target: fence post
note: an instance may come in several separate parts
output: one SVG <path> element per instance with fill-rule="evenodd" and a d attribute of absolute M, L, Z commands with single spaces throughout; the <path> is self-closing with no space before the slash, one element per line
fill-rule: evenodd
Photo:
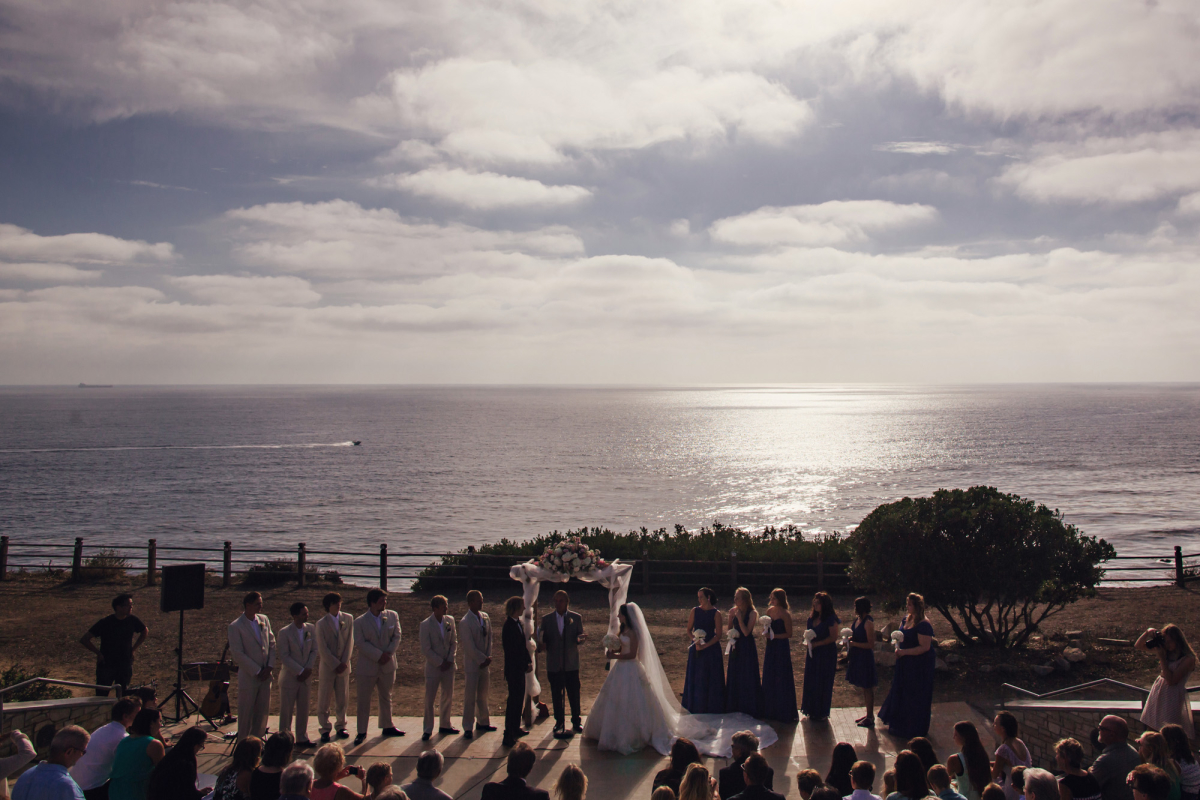
<path fill-rule="evenodd" d="M 380 546 L 380 588 L 387 592 L 388 572 L 388 556 L 386 543 L 382 543 Z"/>
<path fill-rule="evenodd" d="M 223 587 L 227 587 L 231 585 L 232 577 L 232 545 L 231 541 L 224 541 L 223 546 L 223 574 L 222 583 Z"/>
<path fill-rule="evenodd" d="M 74 548 L 72 561 L 71 576 L 72 581 L 79 581 L 81 576 L 82 562 L 83 539 L 80 537 L 75 537 Z"/>
<path fill-rule="evenodd" d="M 731 560 L 731 582 L 730 589 L 731 595 L 735 593 L 738 586 L 738 566 L 736 550 L 731 550 L 730 556 Z"/>
<path fill-rule="evenodd" d="M 474 588 L 475 562 L 474 564 L 475 548 L 473 545 L 467 548 L 467 586 L 468 592 Z"/>
<path fill-rule="evenodd" d="M 0 581 L 7 580 L 7 571 L 9 551 L 9 545 L 10 541 L 9 536 L 5 535 L 0 536 Z"/>
<path fill-rule="evenodd" d="M 650 590 L 650 566 L 648 556 L 648 549 L 644 548 L 642 554 L 643 558 L 642 585 L 643 594 L 648 594 Z"/>
<path fill-rule="evenodd" d="M 147 564 L 147 586 L 153 586 L 156 582 L 156 552 L 157 546 L 156 539 L 148 539 Z"/>
<path fill-rule="evenodd" d="M 817 587 L 818 591 L 824 591 L 824 564 L 823 549 L 818 548 L 817 557 Z"/>
<path fill-rule="evenodd" d="M 1186 583 L 1184 573 L 1182 550 L 1181 546 L 1174 546 L 1174 554 L 1176 581 L 1177 587 L 1184 587 Z"/>
<path fill-rule="evenodd" d="M 298 556 L 297 560 L 298 570 L 297 582 L 298 588 L 303 588 L 305 584 L 306 556 L 306 544 L 302 542 L 298 546 Z"/>

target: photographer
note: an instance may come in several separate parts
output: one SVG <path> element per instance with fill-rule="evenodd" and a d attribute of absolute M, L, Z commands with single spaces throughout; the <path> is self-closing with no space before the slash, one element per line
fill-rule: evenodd
<path fill-rule="evenodd" d="M 1136 649 L 1156 653 L 1160 663 L 1160 671 L 1147 699 L 1140 720 L 1148 727 L 1157 731 L 1165 724 L 1179 724 L 1190 739 L 1195 736 L 1187 690 L 1187 679 L 1196 666 L 1196 658 L 1181 629 L 1173 624 L 1168 624 L 1160 631 L 1149 627 L 1134 644 Z"/>
<path fill-rule="evenodd" d="M 319 749 L 313 759 L 312 765 L 317 776 L 311 790 L 311 800 L 364 800 L 364 794 L 355 792 L 349 788 L 340 784 L 337 780 L 351 775 L 355 776 L 365 785 L 362 768 L 356 766 L 346 766 L 344 752 L 339 744 L 331 743 L 323 746 Z"/>

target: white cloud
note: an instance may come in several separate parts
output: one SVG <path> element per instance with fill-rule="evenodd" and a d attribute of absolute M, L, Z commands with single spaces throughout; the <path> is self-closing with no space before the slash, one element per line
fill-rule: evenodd
<path fill-rule="evenodd" d="M 104 273 L 99 270 L 83 270 L 67 264 L 55 263 L 23 262 L 13 263 L 0 262 L 0 279 L 4 279 L 42 283 L 69 283 L 90 281 L 99 279 Z"/>
<path fill-rule="evenodd" d="M 11 261 L 64 262 L 95 264 L 109 264 L 142 261 L 152 262 L 170 260 L 174 255 L 173 246 L 168 243 L 153 244 L 138 240 L 128 240 L 98 233 L 75 233 L 53 236 L 41 236 L 23 228 L 9 224 L 0 224 L 0 260 Z"/>
<path fill-rule="evenodd" d="M 473 209 L 491 209 L 509 207 L 571 205 L 591 197 L 592 192 L 583 187 L 571 185 L 547 185 L 535 180 L 487 172 L 471 172 L 456 168 L 435 167 L 415 173 L 390 175 L 371 181 L 375 185 L 396 188 L 420 196 Z"/>
<path fill-rule="evenodd" d="M 941 142 L 931 141 L 893 141 L 874 146 L 876 151 L 916 155 L 924 155 L 935 154 L 942 155 L 954 152 L 957 146 Z"/>
<path fill-rule="evenodd" d="M 1196 216 L 1200 216 L 1200 192 L 1196 192 L 1180 198 L 1177 207 L 1177 213 L 1183 215 Z"/>
<path fill-rule="evenodd" d="M 672 221 L 668 228 L 669 232 L 672 236 L 681 238 L 689 236 L 691 232 L 690 220 L 681 218 Z"/>
<path fill-rule="evenodd" d="M 194 275 L 173 278 L 171 282 L 202 302 L 229 305 L 257 305 L 278 306 L 305 305 L 318 302 L 322 296 L 313 290 L 309 281 L 292 276 L 264 276 Z"/>
<path fill-rule="evenodd" d="M 856 201 L 829 201 L 821 204 L 784 207 L 765 206 L 747 214 L 717 220 L 708 228 L 713 240 L 731 244 L 761 246 L 793 245 L 814 246 L 852 244 L 884 231 L 932 222 L 938 218 L 937 210 L 931 206 L 916 204 L 900 204 L 879 200 L 860 200 Z"/>

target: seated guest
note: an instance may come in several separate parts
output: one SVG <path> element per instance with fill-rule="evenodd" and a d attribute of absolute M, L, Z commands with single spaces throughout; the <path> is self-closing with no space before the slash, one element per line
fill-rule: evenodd
<path fill-rule="evenodd" d="M 1135 767 L 1128 775 L 1127 781 L 1135 800 L 1166 800 L 1171 791 L 1171 778 L 1162 769 L 1150 764 L 1142 764 Z"/>
<path fill-rule="evenodd" d="M 204 748 L 207 736 L 203 730 L 197 726 L 192 726 L 183 732 L 174 746 L 155 766 L 147 782 L 147 800 L 199 800 L 207 794 L 197 789 L 197 756 Z"/>
<path fill-rule="evenodd" d="M 491 782 L 484 785 L 480 800 L 549 800 L 549 793 L 543 790 L 528 786 L 525 779 L 532 770 L 536 762 L 536 754 L 531 747 L 523 742 L 516 742 L 510 750 L 507 759 L 507 778 L 499 782 Z"/>
<path fill-rule="evenodd" d="M 71 725 L 63 728 L 54 735 L 49 748 L 48 758 L 23 774 L 18 780 L 13 790 L 13 800 L 83 800 L 83 792 L 67 772 L 86 752 L 89 741 L 89 734 L 81 727 Z"/>
<path fill-rule="evenodd" d="M 1082 769 L 1083 749 L 1080 743 L 1071 737 L 1057 741 L 1055 745 L 1056 766 L 1063 774 L 1058 780 L 1060 800 L 1100 800 L 1101 796 L 1100 786 L 1092 775 Z"/>
<path fill-rule="evenodd" d="M 850 776 L 850 770 L 858 760 L 853 746 L 848 743 L 840 742 L 833 749 L 831 760 L 831 765 L 825 780 L 825 784 L 836 789 L 841 797 L 849 795 L 853 792 Z"/>
<path fill-rule="evenodd" d="M 1095 778 L 1101 789 L 1102 800 L 1132 800 L 1132 791 L 1126 780 L 1131 770 L 1143 761 L 1138 753 L 1128 742 L 1128 724 L 1122 717 L 1112 715 L 1103 717 L 1093 735 L 1093 746 L 1103 750 L 1089 769 L 1089 773 Z"/>
<path fill-rule="evenodd" d="M 310 794 L 312 800 L 363 800 L 364 796 L 337 782 L 337 781 L 350 775 L 351 771 L 346 767 L 344 751 L 338 743 L 328 743 L 319 748 L 313 759 L 312 765 L 316 775 Z M 365 781 L 361 771 L 357 773 L 360 782 L 365 788 Z"/>
<path fill-rule="evenodd" d="M 896 787 L 896 791 L 889 795 L 885 800 L 919 800 L 929 795 L 926 771 L 919 756 L 908 750 L 904 750 L 897 754 L 894 764 Z"/>
<path fill-rule="evenodd" d="M 671 788 L 673 795 L 677 795 L 681 781 L 688 766 L 693 763 L 701 764 L 701 759 L 698 749 L 689 739 L 681 737 L 672 744 L 670 756 L 670 767 L 660 771 L 656 774 L 652 785 L 654 789 L 664 786 Z"/>
<path fill-rule="evenodd" d="M 876 771 L 874 765 L 867 761 L 857 761 L 851 768 L 849 773 L 853 790 L 851 794 L 846 796 L 847 800 L 882 800 L 879 796 L 872 793 Z"/>
<path fill-rule="evenodd" d="M 368 789 L 366 796 L 368 800 L 378 800 L 381 792 L 393 784 L 393 775 L 391 765 L 386 762 L 375 762 L 369 766 L 365 774 L 365 778 Z"/>
<path fill-rule="evenodd" d="M 252 773 L 250 781 L 250 800 L 276 800 L 281 794 L 281 776 L 284 769 L 291 761 L 294 741 L 290 732 L 277 732 L 268 737 L 264 745 L 261 763 Z"/>
<path fill-rule="evenodd" d="M 308 764 L 302 761 L 295 761 L 284 768 L 280 773 L 280 788 L 282 793 L 277 800 L 308 800 L 311 796 L 311 790 L 314 780 L 314 771 Z"/>
<path fill-rule="evenodd" d="M 1179 767 L 1180 775 L 1180 788 L 1182 800 L 1196 800 L 1200 794 L 1200 767 L 1190 746 L 1189 740 L 1183 727 L 1176 724 L 1167 724 L 1162 727 L 1160 732 L 1166 741 L 1171 757 Z"/>
<path fill-rule="evenodd" d="M 732 796 L 738 800 L 783 800 L 783 795 L 772 791 L 765 786 L 765 781 L 773 775 L 773 770 L 767 763 L 765 757 L 760 753 L 756 752 L 749 755 L 742 763 L 746 786 L 742 793 Z"/>
<path fill-rule="evenodd" d="M 146 788 L 149 777 L 154 768 L 165 755 L 165 747 L 161 739 L 161 712 L 156 708 L 144 708 L 136 714 L 129 730 L 129 735 L 119 742 L 113 760 L 108 792 L 110 800 L 146 800 Z"/>
<path fill-rule="evenodd" d="M 0 734 L 0 743 L 10 736 L 16 749 L 16 754 L 0 759 L 0 798 L 9 799 L 7 778 L 22 768 L 36 757 L 36 751 L 27 736 L 15 728 L 10 733 Z M 108 777 L 105 773 L 105 782 Z"/>
<path fill-rule="evenodd" d="M 951 777 L 946 767 L 939 764 L 930 768 L 927 772 L 927 781 L 931 790 L 942 800 L 966 800 L 966 798 L 951 786 Z"/>
<path fill-rule="evenodd" d="M 1009 779 L 1011 787 L 1017 792 L 1020 800 L 1025 800 L 1024 785 L 1024 773 L 1027 768 L 1026 766 L 1017 766 L 1012 768 Z"/>
<path fill-rule="evenodd" d="M 719 795 L 727 800 L 740 792 L 746 787 L 742 765 L 749 756 L 758 751 L 759 740 L 751 731 L 739 731 L 731 736 L 732 764 L 719 770 Z M 773 788 L 773 770 L 768 766 L 769 773 L 762 786 L 769 790 Z"/>
<path fill-rule="evenodd" d="M 566 767 L 555 784 L 555 795 L 558 800 L 585 800 L 588 783 L 587 777 L 578 765 L 572 764 Z"/>
<path fill-rule="evenodd" d="M 681 782 L 677 800 L 719 800 L 719 793 L 714 791 L 714 781 L 708 769 L 698 763 L 689 765 Z"/>
<path fill-rule="evenodd" d="M 433 785 L 433 781 L 441 774 L 444 766 L 444 757 L 438 750 L 432 749 L 422 753 L 418 758 L 416 768 L 417 777 L 414 781 L 402 787 L 409 800 L 452 800 L 451 796 L 437 788 Z"/>
<path fill-rule="evenodd" d="M 407 796 L 399 786 L 391 785 L 387 787 L 378 795 L 377 800 L 408 800 Z"/>
<path fill-rule="evenodd" d="M 238 742 L 234 749 L 230 764 L 218 774 L 213 793 L 213 800 L 250 800 L 250 784 L 252 773 L 258 767 L 263 748 L 263 741 L 257 737 L 249 736 Z"/>
<path fill-rule="evenodd" d="M 158 708 L 156 689 L 154 686 L 143 686 L 132 690 L 128 696 L 135 698 L 141 701 L 141 707 L 144 709 L 153 709 Z"/>
<path fill-rule="evenodd" d="M 86 754 L 71 768 L 71 774 L 82 790 L 86 800 L 107 800 L 108 794 L 107 786 L 117 747 L 122 739 L 128 737 L 128 730 L 141 706 L 140 700 L 133 698 L 121 698 L 111 707 L 111 721 L 94 731 L 91 736 Z"/>
<path fill-rule="evenodd" d="M 815 769 L 806 769 L 798 772 L 796 777 L 798 789 L 802 800 L 810 800 L 812 793 L 824 784 L 820 775 Z"/>
<path fill-rule="evenodd" d="M 1171 757 L 1165 737 L 1156 731 L 1146 731 L 1137 740 L 1139 754 L 1145 763 L 1156 766 L 1165 771 L 1172 781 L 1172 788 L 1167 800 L 1180 800 L 1181 792 L 1180 772 L 1178 766 Z"/>
<path fill-rule="evenodd" d="M 935 765 L 940 763 L 932 744 L 926 737 L 913 737 L 906 745 L 906 749 L 918 755 L 926 772 Z"/>
<path fill-rule="evenodd" d="M 1050 772 L 1039 768 L 1027 768 L 1024 773 L 1024 790 L 1027 800 L 1059 800 L 1060 792 L 1058 782 Z"/>
<path fill-rule="evenodd" d="M 664 785 L 656 788 L 652 793 L 651 800 L 677 800 L 676 793 L 668 786 Z"/>
<path fill-rule="evenodd" d="M 981 800 L 1006 800 L 1007 795 L 999 784 L 993 782 L 988 784 L 980 794 Z"/>
<path fill-rule="evenodd" d="M 838 790 L 833 787 L 827 785 L 823 785 L 814 789 L 810 800 L 842 800 L 842 796 Z"/>

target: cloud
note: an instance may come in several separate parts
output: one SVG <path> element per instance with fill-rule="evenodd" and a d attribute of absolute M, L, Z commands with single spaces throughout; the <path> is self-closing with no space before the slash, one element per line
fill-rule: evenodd
<path fill-rule="evenodd" d="M 58 284 L 90 281 L 99 279 L 104 273 L 99 270 L 83 270 L 70 265 L 58 263 L 21 262 L 15 263 L 0 262 L 0 279 L 4 279 L 40 283 L 51 283 Z"/>
<path fill-rule="evenodd" d="M 183 289 L 202 302 L 229 305 L 259 305 L 278 306 L 305 305 L 318 302 L 322 296 L 313 290 L 309 281 L 291 276 L 266 276 L 194 275 L 171 278 L 171 283 Z"/>
<path fill-rule="evenodd" d="M 918 155 L 936 154 L 941 155 L 952 153 L 957 149 L 956 145 L 933 141 L 895 141 L 876 145 L 873 149 L 883 152 Z"/>
<path fill-rule="evenodd" d="M 877 233 L 935 221 L 938 217 L 937 210 L 931 206 L 916 204 L 905 205 L 879 200 L 860 200 L 856 201 L 829 201 L 821 204 L 784 207 L 765 206 L 747 214 L 716 220 L 708 229 L 714 241 L 732 244 L 768 247 L 782 245 L 818 246 L 851 244 L 860 242 Z"/>
<path fill-rule="evenodd" d="M 1200 216 L 1200 192 L 1196 192 L 1180 198 L 1177 207 L 1177 213 L 1183 215 L 1196 216 Z"/>
<path fill-rule="evenodd" d="M 592 192 L 583 187 L 571 185 L 547 185 L 535 180 L 487 172 L 471 172 L 456 168 L 435 167 L 415 173 L 390 175 L 371 181 L 375 185 L 396 188 L 420 196 L 477 210 L 513 207 L 572 205 L 592 196 Z"/>
<path fill-rule="evenodd" d="M 10 261 L 63 262 L 95 264 L 112 264 L 139 261 L 150 262 L 170 260 L 174 255 L 173 245 L 167 243 L 152 244 L 144 241 L 123 239 L 99 233 L 75 233 L 53 236 L 41 236 L 23 228 L 9 224 L 0 224 L 0 260 Z"/>

